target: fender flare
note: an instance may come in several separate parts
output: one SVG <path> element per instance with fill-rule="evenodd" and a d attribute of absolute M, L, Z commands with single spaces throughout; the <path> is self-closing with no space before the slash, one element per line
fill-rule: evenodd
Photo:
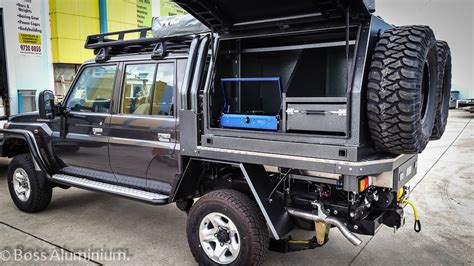
<path fill-rule="evenodd" d="M 35 168 L 38 172 L 37 166 L 41 172 L 48 175 L 49 169 L 44 159 L 41 154 L 35 138 L 32 132 L 27 130 L 17 129 L 0 129 L 0 133 L 3 133 L 4 137 L 3 140 L 3 144 L 6 140 L 14 138 L 25 140 L 28 146 L 31 155 L 34 161 Z"/>

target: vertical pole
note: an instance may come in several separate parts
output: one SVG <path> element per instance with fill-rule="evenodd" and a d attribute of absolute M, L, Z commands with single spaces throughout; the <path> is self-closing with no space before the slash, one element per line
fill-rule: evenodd
<path fill-rule="evenodd" d="M 100 27 L 100 31 L 101 33 L 105 33 L 108 31 L 107 18 L 107 0 L 98 0 L 99 2 L 99 15 Z"/>
<path fill-rule="evenodd" d="M 23 111 L 23 98 L 22 93 L 19 89 L 17 93 L 18 99 L 18 113 L 22 113 Z"/>
<path fill-rule="evenodd" d="M 350 14 L 349 7 L 347 7 L 346 10 L 346 42 L 345 46 L 346 64 L 346 83 L 347 91 L 350 91 L 350 87 L 349 89 L 350 83 L 350 65 L 349 56 L 350 50 L 349 46 L 350 36 Z"/>
<path fill-rule="evenodd" d="M 346 114 L 347 112 L 346 127 L 347 131 L 346 133 L 346 137 L 350 137 L 351 131 L 351 118 L 352 98 L 352 91 L 350 77 L 350 72 L 351 70 L 349 58 L 350 49 L 349 45 L 350 39 L 350 16 L 349 3 L 346 8 L 346 37 L 345 35 L 346 41 L 345 47 L 346 71 L 346 95 L 347 99 Z M 352 66 L 352 69 L 355 69 L 355 66 Z M 354 49 L 354 53 L 356 52 Z"/>

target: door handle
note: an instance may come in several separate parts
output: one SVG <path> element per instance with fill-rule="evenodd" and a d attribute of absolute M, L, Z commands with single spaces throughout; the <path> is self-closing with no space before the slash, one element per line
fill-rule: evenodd
<path fill-rule="evenodd" d="M 158 138 L 158 141 L 167 142 L 171 142 L 171 134 L 167 133 L 159 133 L 157 134 Z"/>
<path fill-rule="evenodd" d="M 103 129 L 101 128 L 92 128 L 92 131 L 93 135 L 102 135 L 103 131 Z"/>
<path fill-rule="evenodd" d="M 289 115 L 299 114 L 314 115 L 322 115 L 331 114 L 341 116 L 346 116 L 347 114 L 347 109 L 338 109 L 337 111 L 333 111 L 315 110 L 297 110 L 293 108 L 290 108 L 285 112 Z"/>

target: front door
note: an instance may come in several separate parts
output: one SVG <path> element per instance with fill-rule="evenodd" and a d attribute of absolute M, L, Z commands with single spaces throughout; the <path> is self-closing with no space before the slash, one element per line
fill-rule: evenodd
<path fill-rule="evenodd" d="M 168 194 L 178 168 L 176 152 L 176 126 L 175 97 L 176 93 L 175 62 L 171 62 L 137 63 L 126 64 L 124 74 L 120 96 L 120 102 L 117 114 L 112 115 L 110 125 L 110 163 L 118 182 L 135 187 L 145 187 L 152 190 Z"/>
<path fill-rule="evenodd" d="M 67 96 L 64 104 L 67 109 L 67 114 L 58 118 L 54 126 L 53 148 L 55 153 L 62 162 L 63 166 L 62 171 L 68 174 L 82 176 L 97 178 L 106 181 L 115 181 L 115 178 L 111 170 L 109 162 L 109 152 L 108 148 L 111 102 L 117 71 L 117 65 L 97 65 L 84 67 L 72 86 Z"/>

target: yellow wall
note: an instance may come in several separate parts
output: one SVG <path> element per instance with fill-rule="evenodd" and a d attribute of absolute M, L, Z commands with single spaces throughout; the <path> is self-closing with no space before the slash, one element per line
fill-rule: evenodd
<path fill-rule="evenodd" d="M 84 48 L 85 41 L 88 35 L 100 33 L 99 10 L 99 0 L 49 0 L 50 8 L 51 31 L 52 39 L 53 63 L 80 64 L 89 59 L 94 58 L 93 51 Z M 118 31 L 137 28 L 137 0 L 107 0 L 107 20 L 108 32 Z M 139 37 L 129 35 L 128 38 Z"/>
<path fill-rule="evenodd" d="M 137 28 L 137 11 L 136 4 L 137 6 L 136 0 L 107 0 L 107 16 L 108 32 L 118 31 Z"/>
<path fill-rule="evenodd" d="M 79 64 L 88 59 L 94 58 L 93 51 L 84 48 L 86 37 L 91 34 L 96 34 L 100 32 L 99 15 L 98 0 L 49 0 L 50 11 L 53 63 L 60 63 Z"/>

